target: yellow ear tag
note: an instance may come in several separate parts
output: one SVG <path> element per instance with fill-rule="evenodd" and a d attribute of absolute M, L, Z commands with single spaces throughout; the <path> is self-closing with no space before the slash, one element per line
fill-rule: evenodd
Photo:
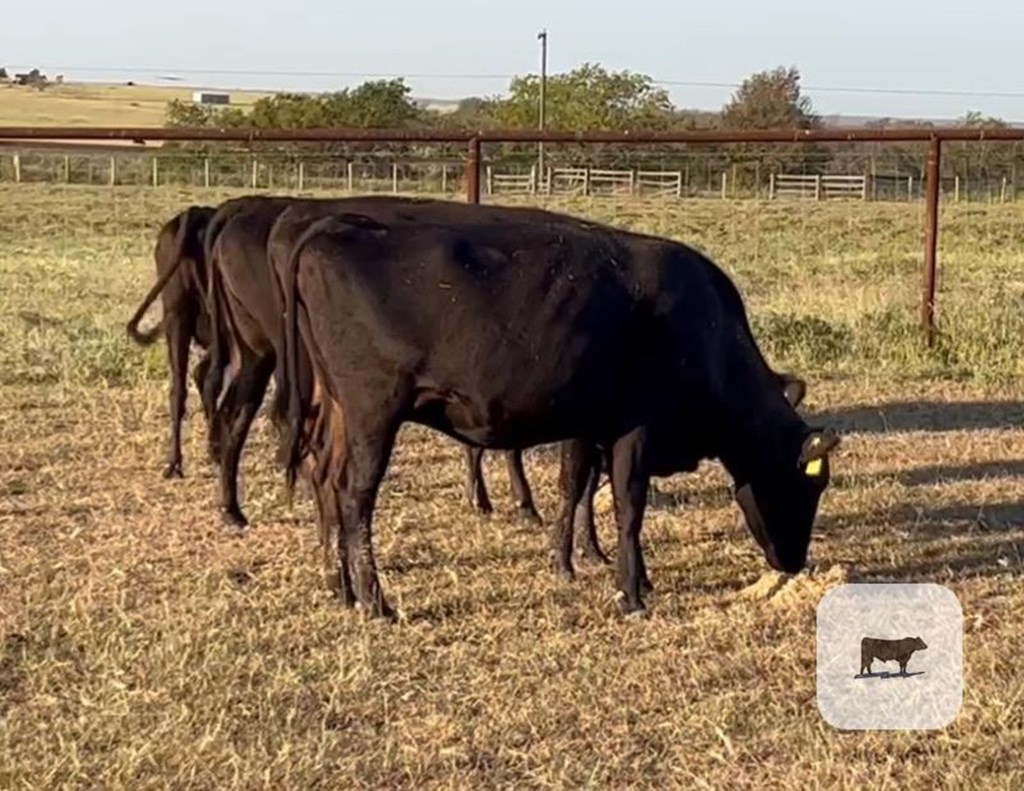
<path fill-rule="evenodd" d="M 811 477 L 816 477 L 821 474 L 822 466 L 822 461 L 820 458 L 814 459 L 807 463 L 805 470 L 806 474 Z"/>

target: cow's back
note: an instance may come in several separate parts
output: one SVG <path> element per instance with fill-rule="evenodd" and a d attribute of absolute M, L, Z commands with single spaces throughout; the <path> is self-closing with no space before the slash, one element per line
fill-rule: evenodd
<path fill-rule="evenodd" d="M 302 255 L 299 277 L 313 332 L 326 352 L 324 362 L 337 378 L 374 370 L 403 371 L 421 394 L 422 417 L 426 422 L 451 420 L 456 431 L 478 426 L 520 442 L 542 407 L 549 430 L 585 437 L 600 429 L 612 433 L 622 430 L 615 419 L 639 405 L 626 403 L 637 391 L 637 378 L 654 365 L 648 357 L 650 324 L 629 246 L 610 234 L 588 233 L 561 224 L 548 227 L 512 219 L 501 223 L 422 221 L 377 232 L 343 225 L 313 238 Z M 467 411 L 460 422 L 456 402 Z M 486 441 L 502 443 L 502 437 L 486 436 Z"/>

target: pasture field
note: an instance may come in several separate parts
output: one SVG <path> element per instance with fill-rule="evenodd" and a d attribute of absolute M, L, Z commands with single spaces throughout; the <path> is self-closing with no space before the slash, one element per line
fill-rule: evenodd
<path fill-rule="evenodd" d="M 514 520 L 507 477 L 498 457 L 488 456 L 486 474 L 496 513 L 478 517 L 464 503 L 462 448 L 422 428 L 405 427 L 380 497 L 374 535 L 384 587 L 403 619 L 395 626 L 367 622 L 327 601 L 311 507 L 304 492 L 288 510 L 267 424 L 258 420 L 243 460 L 243 497 L 253 529 L 242 539 L 221 527 L 201 419 L 186 423 L 185 481 L 160 478 L 168 434 L 165 352 L 131 346 L 123 326 L 154 278 L 152 244 L 160 224 L 189 203 L 221 201 L 223 192 L 19 185 L 0 190 L 0 787 L 339 787 L 1018 788 L 1024 787 L 1024 579 L 1024 429 L 1023 206 L 947 206 L 943 215 L 939 342 L 927 352 L 918 339 L 922 207 L 909 204 L 801 205 L 686 201 L 672 204 L 590 201 L 557 204 L 576 213 L 682 239 L 702 247 L 737 279 L 772 365 L 799 371 L 810 382 L 805 411 L 845 433 L 811 547 L 821 573 L 775 597 L 749 595 L 768 568 L 751 538 L 738 526 L 721 467 L 707 461 L 695 474 L 658 480 L 643 532 L 654 593 L 646 620 L 624 621 L 616 614 L 612 569 L 581 569 L 574 584 L 558 583 L 549 567 L 547 531 Z M 828 579 L 940 581 L 957 591 L 965 615 L 963 709 L 942 732 L 838 732 L 822 721 L 815 706 L 814 609 Z M 557 506 L 557 457 L 536 448 L 527 454 L 527 473 L 548 526 Z M 603 544 L 614 551 L 611 517 L 605 504 L 599 514 Z"/>
<path fill-rule="evenodd" d="M 173 99 L 190 100 L 194 89 L 186 87 L 90 83 L 49 84 L 44 90 L 11 84 L 0 84 L 0 125 L 33 126 L 57 125 L 62 126 L 160 126 L 164 125 L 166 104 Z M 249 104 L 266 94 L 246 91 L 230 91 L 233 103 Z"/>

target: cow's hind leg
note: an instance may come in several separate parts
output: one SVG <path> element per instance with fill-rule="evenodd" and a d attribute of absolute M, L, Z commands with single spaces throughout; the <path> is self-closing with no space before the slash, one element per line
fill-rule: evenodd
<path fill-rule="evenodd" d="M 524 519 L 532 523 L 540 525 L 542 521 L 533 501 L 532 492 L 525 474 L 522 458 L 522 450 L 517 449 L 505 453 L 509 474 L 511 486 L 519 515 Z"/>
<path fill-rule="evenodd" d="M 576 556 L 581 562 L 596 565 L 609 565 L 611 561 L 602 550 L 597 535 L 596 521 L 594 516 L 593 503 L 597 491 L 601 470 L 600 455 L 593 451 L 591 455 L 591 465 L 587 480 L 581 499 L 574 511 L 573 519 L 574 531 L 579 541 L 579 548 Z"/>
<path fill-rule="evenodd" d="M 356 600 L 372 617 L 394 619 L 394 613 L 384 598 L 377 573 L 372 544 L 372 518 L 377 494 L 388 464 L 399 425 L 397 410 L 389 409 L 386 403 L 354 413 L 337 415 L 343 421 L 344 447 L 340 461 L 332 472 L 333 484 L 338 496 L 338 506 L 347 563 Z"/>
<path fill-rule="evenodd" d="M 560 446 L 560 484 L 562 500 L 561 508 L 553 534 L 553 561 L 556 574 L 560 577 L 568 580 L 573 578 L 574 572 L 572 567 L 574 514 L 582 499 L 587 485 L 589 473 L 594 464 L 592 457 L 593 449 L 585 444 L 577 441 L 565 441 Z"/>
<path fill-rule="evenodd" d="M 343 537 L 341 529 L 333 529 L 340 525 L 339 509 L 336 493 L 332 487 L 326 486 L 315 480 L 311 485 L 317 510 L 320 541 L 323 557 L 323 565 L 326 585 L 338 598 L 344 606 L 350 608 L 355 606 L 356 601 L 347 562 Z"/>
<path fill-rule="evenodd" d="M 244 360 L 241 371 L 235 384 L 234 398 L 225 404 L 229 409 L 219 409 L 216 420 L 217 428 L 221 433 L 221 503 L 225 519 L 236 527 L 245 527 L 248 523 L 240 507 L 238 496 L 238 471 L 241 454 L 253 420 L 260 406 L 273 370 L 274 360 L 269 355 L 261 358 L 251 358 Z"/>
<path fill-rule="evenodd" d="M 618 553 L 618 582 L 620 594 L 620 607 L 624 614 L 642 613 L 646 608 L 642 598 L 642 590 L 647 577 L 640 541 L 640 532 L 648 494 L 649 478 L 644 462 L 645 429 L 638 428 L 616 441 L 612 449 L 610 466 L 615 509 L 619 530 Z"/>
<path fill-rule="evenodd" d="M 163 472 L 163 478 L 183 478 L 181 442 L 181 427 L 185 411 L 188 359 L 191 336 L 188 330 L 188 320 L 183 317 L 176 317 L 169 321 L 166 330 L 166 337 L 171 375 L 171 382 L 169 398 L 171 433 L 167 464 Z"/>
<path fill-rule="evenodd" d="M 466 497 L 472 508 L 483 514 L 490 514 L 493 510 L 482 474 L 482 468 L 483 448 L 465 445 L 465 455 L 467 467 L 467 474 L 465 488 Z"/>

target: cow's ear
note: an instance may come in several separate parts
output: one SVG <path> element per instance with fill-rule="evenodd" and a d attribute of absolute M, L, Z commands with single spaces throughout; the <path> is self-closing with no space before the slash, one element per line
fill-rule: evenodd
<path fill-rule="evenodd" d="M 801 378 L 789 373 L 780 373 L 779 377 L 782 383 L 784 395 L 793 408 L 797 408 L 802 402 L 806 394 L 807 388 L 806 382 Z"/>
<path fill-rule="evenodd" d="M 822 431 L 815 431 L 808 435 L 803 444 L 798 462 L 799 466 L 803 468 L 809 477 L 819 477 L 823 471 L 823 462 L 827 460 L 827 455 L 841 442 L 838 435 L 833 429 L 829 428 Z"/>

